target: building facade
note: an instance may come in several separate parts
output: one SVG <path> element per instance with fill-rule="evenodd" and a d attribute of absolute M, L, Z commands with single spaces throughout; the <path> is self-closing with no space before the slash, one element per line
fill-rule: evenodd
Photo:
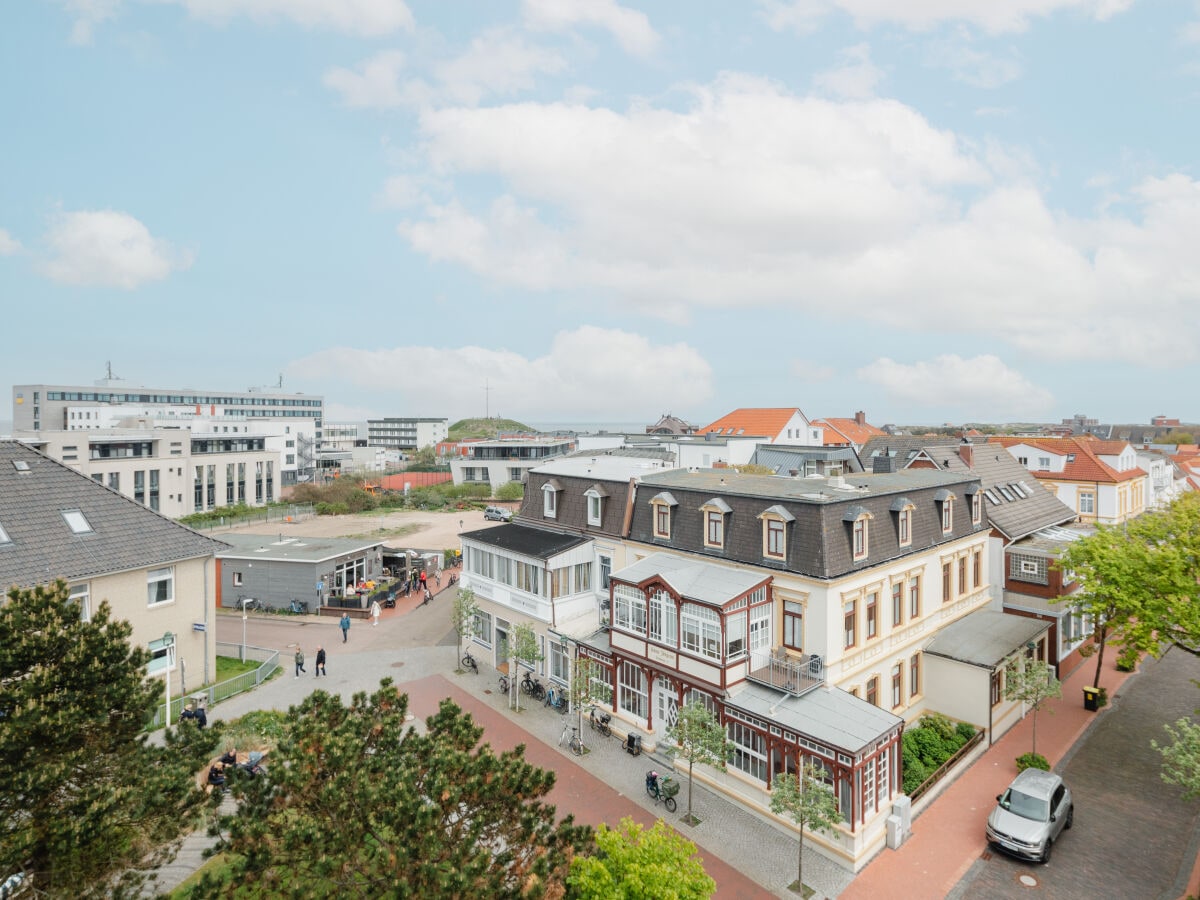
<path fill-rule="evenodd" d="M 556 458 L 566 456 L 576 450 L 577 443 L 574 437 L 492 440 L 467 443 L 459 445 L 460 456 L 451 459 L 450 463 L 454 484 L 476 484 L 487 485 L 493 493 L 504 484 L 511 482 L 523 482 L 529 471 Z"/>
<path fill-rule="evenodd" d="M 389 417 L 388 418 L 368 420 L 368 446 L 406 452 L 411 452 L 428 447 L 432 447 L 446 440 L 448 435 L 448 420 L 444 418 Z"/>

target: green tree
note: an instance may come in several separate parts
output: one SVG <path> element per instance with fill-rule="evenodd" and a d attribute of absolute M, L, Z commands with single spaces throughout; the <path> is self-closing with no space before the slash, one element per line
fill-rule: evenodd
<path fill-rule="evenodd" d="M 688 801 L 685 819 L 690 824 L 697 824 L 699 820 L 693 814 L 692 810 L 694 765 L 698 762 L 723 770 L 733 746 L 715 713 L 702 702 L 693 701 L 686 704 L 679 710 L 676 723 L 668 728 L 666 737 L 677 745 L 676 756 L 686 761 L 688 765 Z"/>
<path fill-rule="evenodd" d="M 578 727 L 582 735 L 584 713 L 588 706 L 600 703 L 609 704 L 611 700 L 611 688 L 606 680 L 607 670 L 594 660 L 587 657 L 580 656 L 573 659 L 569 689 L 571 708 L 578 715 Z"/>
<path fill-rule="evenodd" d="M 469 588 L 459 588 L 456 592 L 451 610 L 451 624 L 458 638 L 456 645 L 455 665 L 458 670 L 463 640 L 475 633 L 479 608 L 474 591 Z"/>
<path fill-rule="evenodd" d="M 1166 724 L 1163 728 L 1171 742 L 1161 745 L 1152 739 L 1151 746 L 1163 756 L 1161 778 L 1166 783 L 1184 787 L 1184 799 L 1190 800 L 1200 798 L 1200 724 L 1193 722 L 1186 718 L 1179 718 L 1174 725 Z"/>
<path fill-rule="evenodd" d="M 1037 713 L 1047 699 L 1062 697 L 1062 687 L 1053 670 L 1045 661 L 1026 658 L 1022 661 L 1016 659 L 1010 660 L 1006 668 L 1004 691 L 1006 699 L 1028 705 L 1032 711 L 1032 753 L 1036 756 Z"/>
<path fill-rule="evenodd" d="M 1145 589 L 1150 569 L 1150 551 L 1145 542 L 1127 528 L 1100 526 L 1095 533 L 1070 544 L 1059 559 L 1058 568 L 1073 573 L 1080 590 L 1052 601 L 1070 603 L 1080 614 L 1090 616 L 1094 624 L 1094 639 L 1097 649 L 1093 687 L 1099 687 L 1105 651 L 1109 643 L 1144 650 L 1153 649 L 1156 615 L 1154 609 L 1157 600 Z"/>
<path fill-rule="evenodd" d="M 524 495 L 524 486 L 522 482 L 516 481 L 510 481 L 497 488 L 495 492 L 495 499 L 504 502 L 514 502 L 522 500 Z"/>
<path fill-rule="evenodd" d="M 195 781 L 219 738 L 219 729 L 167 728 L 163 746 L 151 745 L 143 729 L 162 696 L 162 683 L 145 678 L 149 652 L 129 644 L 131 625 L 112 619 L 109 605 L 103 602 L 86 623 L 63 581 L 47 586 L 10 590 L 0 616 L 0 874 L 23 872 L 38 894 L 50 896 L 121 896 L 135 894 L 151 869 L 170 855 L 176 840 L 208 800 Z"/>
<path fill-rule="evenodd" d="M 545 658 L 540 651 L 537 636 L 532 627 L 525 623 L 518 623 L 510 629 L 508 646 L 510 663 L 510 692 L 515 702 L 515 710 L 520 712 L 520 691 L 517 682 L 518 669 L 522 665 L 532 669 L 534 663 Z"/>
<path fill-rule="evenodd" d="M 218 829 L 231 862 L 226 875 L 205 877 L 195 896 L 342 897 L 346 896 L 535 898 L 562 896 L 571 859 L 591 846 L 591 829 L 557 819 L 555 808 L 543 801 L 554 785 L 555 775 L 532 766 L 524 757 L 524 746 L 498 754 L 480 741 L 484 730 L 448 699 L 426 722 L 424 734 L 405 724 L 409 701 L 386 678 L 375 693 L 358 692 L 346 706 L 338 696 L 316 691 L 288 713 L 288 724 L 266 777 L 235 779 L 231 790 L 240 801 L 238 812 L 221 818 Z"/>
<path fill-rule="evenodd" d="M 1145 552 L 1142 576 L 1148 617 L 1155 634 L 1147 649 L 1157 653 L 1164 640 L 1194 655 L 1200 655 L 1200 494 L 1190 492 L 1180 497 L 1167 507 L 1139 517 L 1130 527 L 1133 535 L 1143 543 Z"/>
<path fill-rule="evenodd" d="M 804 896 L 803 875 L 804 829 L 819 833 L 827 833 L 833 830 L 839 820 L 837 801 L 832 788 L 825 783 L 823 770 L 812 762 L 804 762 L 798 775 L 787 773 L 776 775 L 772 780 L 771 810 L 777 814 L 786 814 L 797 824 L 799 832 L 798 877 L 791 889 Z"/>
<path fill-rule="evenodd" d="M 596 854 L 576 857 L 571 864 L 568 897 L 572 900 L 641 900 L 648 897 L 657 900 L 706 900 L 715 893 L 716 883 L 705 871 L 694 844 L 659 820 L 648 830 L 628 817 L 622 819 L 618 828 L 612 829 L 601 823 L 595 834 Z"/>

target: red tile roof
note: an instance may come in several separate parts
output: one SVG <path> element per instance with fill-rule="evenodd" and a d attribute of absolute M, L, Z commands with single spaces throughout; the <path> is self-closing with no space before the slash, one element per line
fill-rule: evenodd
<path fill-rule="evenodd" d="M 870 437 L 884 435 L 885 431 L 867 423 L 860 424 L 853 418 L 841 418 L 827 417 L 814 420 L 812 424 L 822 426 L 825 430 L 823 437 L 823 445 L 828 446 L 844 445 L 848 443 L 860 446 L 864 445 Z"/>
<path fill-rule="evenodd" d="M 798 411 L 803 415 L 797 408 L 740 408 L 699 429 L 698 433 L 714 432 L 730 436 L 745 435 L 776 437 L 786 428 L 787 424 Z"/>
<path fill-rule="evenodd" d="M 1100 459 L 1096 449 L 1097 445 L 1123 449 L 1125 445 L 1121 442 L 1101 441 L 1086 437 L 1042 438 L 1025 438 L 1004 436 L 990 438 L 991 443 L 997 443 L 1007 448 L 1020 444 L 1045 450 L 1056 455 L 1074 454 L 1074 459 L 1066 462 L 1063 472 L 1032 472 L 1037 477 L 1049 480 L 1072 481 L 1095 483 L 1115 483 L 1129 481 L 1147 475 L 1142 469 L 1136 467 L 1125 471 L 1118 471 Z M 1105 450 L 1106 455 L 1116 455 L 1112 450 Z"/>

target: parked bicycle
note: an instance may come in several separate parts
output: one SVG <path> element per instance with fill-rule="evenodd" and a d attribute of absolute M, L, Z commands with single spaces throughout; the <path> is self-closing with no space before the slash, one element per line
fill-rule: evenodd
<path fill-rule="evenodd" d="M 598 717 L 596 707 L 593 706 L 590 710 L 589 717 L 589 724 L 592 730 L 596 731 L 606 736 L 611 736 L 611 714 L 607 713 L 601 713 Z"/>
<path fill-rule="evenodd" d="M 500 693 L 508 695 L 510 687 L 510 683 L 508 677 L 503 674 L 499 676 L 498 684 Z"/>
<path fill-rule="evenodd" d="M 669 812 L 675 812 L 677 807 L 675 797 L 679 790 L 681 785 L 668 775 L 660 776 L 656 771 L 652 770 L 646 774 L 645 784 L 647 794 L 657 803 L 661 801 L 666 807 Z"/>
<path fill-rule="evenodd" d="M 462 659 L 462 664 L 465 669 L 469 669 L 477 675 L 479 674 L 476 661 L 468 650 Z"/>
<path fill-rule="evenodd" d="M 543 700 L 546 695 L 546 691 L 543 685 L 538 681 L 531 677 L 530 673 L 526 671 L 520 685 L 522 692 L 532 697 L 536 700 Z"/>
<path fill-rule="evenodd" d="M 300 601 L 296 599 L 290 600 L 289 612 L 293 614 L 302 614 L 307 615 L 309 611 L 308 603 L 304 601 Z"/>
<path fill-rule="evenodd" d="M 556 710 L 561 714 L 566 714 L 569 710 L 569 702 L 567 697 L 559 691 L 552 688 L 547 693 L 544 703 L 544 705 Z"/>
<path fill-rule="evenodd" d="M 567 721 L 564 725 L 562 732 L 560 736 L 559 746 L 566 742 L 571 752 L 578 756 L 583 754 L 584 747 L 578 727 Z"/>

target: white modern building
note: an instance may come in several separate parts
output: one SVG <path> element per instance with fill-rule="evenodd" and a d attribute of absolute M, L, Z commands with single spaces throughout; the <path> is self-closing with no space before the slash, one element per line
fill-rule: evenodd
<path fill-rule="evenodd" d="M 464 455 L 450 461 L 454 484 L 488 484 L 493 492 L 507 482 L 524 482 L 527 472 L 556 458 L 565 456 L 578 449 L 575 437 L 491 440 L 460 445 Z"/>
<path fill-rule="evenodd" d="M 277 452 L 275 468 L 280 488 L 312 480 L 316 469 L 316 449 L 322 439 L 323 397 L 263 389 L 233 392 L 187 389 L 163 389 L 134 386 L 121 379 L 108 377 L 91 386 L 27 384 L 13 386 L 14 434 L 62 431 L 89 431 L 94 429 L 183 427 L 200 436 L 252 434 L 266 439 L 265 447 Z"/>
<path fill-rule="evenodd" d="M 387 417 L 389 418 L 368 420 L 368 446 L 379 447 L 400 451 L 413 451 L 436 445 L 447 440 L 448 432 L 448 419 L 442 418 Z"/>

